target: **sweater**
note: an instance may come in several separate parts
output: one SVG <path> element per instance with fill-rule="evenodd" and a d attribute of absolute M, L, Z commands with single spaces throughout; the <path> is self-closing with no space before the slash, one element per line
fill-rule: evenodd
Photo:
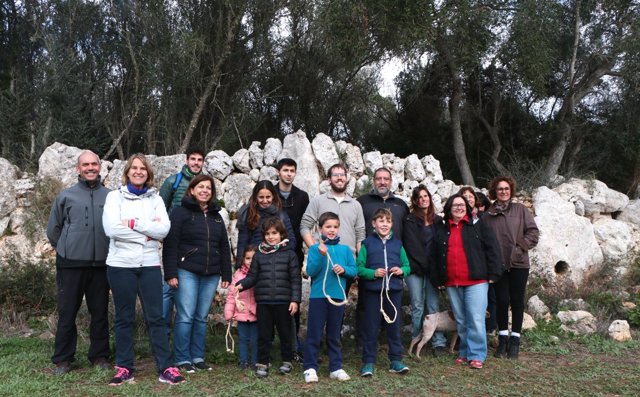
<path fill-rule="evenodd" d="M 327 273 L 326 288 L 327 295 L 333 299 L 345 299 L 346 278 L 356 278 L 357 270 L 355 260 L 348 246 L 340 244 L 334 245 L 326 245 L 328 255 L 323 256 L 319 250 L 319 244 L 314 244 L 309 250 L 308 254 L 306 272 L 311 279 L 311 285 L 310 298 L 326 298 L 323 289 L 323 281 Z M 331 264 L 329 262 L 329 256 L 331 257 L 333 264 L 342 266 L 345 271 L 342 275 L 338 276 L 333 272 Z M 325 272 L 328 265 L 329 267 L 328 273 Z"/>

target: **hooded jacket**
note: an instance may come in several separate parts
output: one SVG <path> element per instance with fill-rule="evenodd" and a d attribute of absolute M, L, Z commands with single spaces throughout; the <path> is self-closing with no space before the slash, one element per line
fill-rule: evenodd
<path fill-rule="evenodd" d="M 229 243 L 226 226 L 219 212 L 222 208 L 212 200 L 205 215 L 197 201 L 190 197 L 184 197 L 181 207 L 175 208 L 170 215 L 171 229 L 164 241 L 163 248 L 163 263 L 165 280 L 178 277 L 177 269 L 181 268 L 202 276 L 221 275 L 222 281 L 231 282 L 231 264 Z"/>
<path fill-rule="evenodd" d="M 101 185 L 99 176 L 94 187 L 90 186 L 85 179 L 79 177 L 76 184 L 62 191 L 56 198 L 52 206 L 47 226 L 47 236 L 51 244 L 55 248 L 57 255 L 56 266 L 60 268 L 91 267 L 104 267 L 108 252 L 109 240 L 103 228 L 102 219 L 106 198 L 110 190 Z"/>
<path fill-rule="evenodd" d="M 239 311 L 235 295 L 236 287 L 236 283 L 245 278 L 249 270 L 248 266 L 242 265 L 234 274 L 228 290 L 224 311 L 225 320 L 230 321 L 233 317 L 239 322 L 253 322 L 257 321 L 257 308 L 254 293 L 254 289 L 242 290 L 238 295 L 238 299 L 240 299 L 244 305 L 244 311 Z"/>
<path fill-rule="evenodd" d="M 118 190 L 112 191 L 107 195 L 102 220 L 105 233 L 110 239 L 109 250 L 106 262 L 107 266 L 133 268 L 148 266 L 160 266 L 159 244 L 162 239 L 168 234 L 170 227 L 170 222 L 163 201 L 154 188 L 149 188 L 148 191 L 138 196 L 130 192 L 125 185 Z M 134 219 L 133 228 L 124 225 L 122 221 Z"/>

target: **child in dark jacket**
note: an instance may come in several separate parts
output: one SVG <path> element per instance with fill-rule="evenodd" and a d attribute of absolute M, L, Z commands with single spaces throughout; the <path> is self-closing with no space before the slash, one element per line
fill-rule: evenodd
<path fill-rule="evenodd" d="M 341 327 L 347 298 L 345 290 L 346 284 L 346 278 L 355 278 L 357 270 L 353 254 L 348 246 L 340 244 L 338 234 L 340 222 L 338 215 L 332 212 L 326 212 L 319 217 L 318 222 L 322 239 L 320 243 L 310 247 L 307 262 L 306 272 L 311 278 L 311 289 L 309 303 L 308 321 L 304 357 L 304 377 L 306 383 L 317 382 L 318 356 L 322 335 L 326 328 L 326 336 L 329 359 L 330 378 L 341 381 L 350 380 L 349 375 L 342 369 L 341 336 Z"/>
<path fill-rule="evenodd" d="M 280 341 L 281 354 L 283 362 L 279 369 L 282 374 L 289 374 L 292 369 L 292 336 L 291 317 L 297 312 L 301 297 L 301 276 L 297 257 L 293 248 L 288 245 L 287 232 L 284 224 L 280 218 L 274 217 L 265 220 L 262 226 L 264 240 L 260 245 L 252 261 L 250 269 L 245 278 L 235 284 L 239 291 L 255 287 L 255 298 L 257 306 L 258 340 L 258 362 L 256 366 L 256 377 L 267 377 L 270 358 L 269 352 L 271 345 L 274 325 L 277 330 Z"/>
<path fill-rule="evenodd" d="M 390 362 L 390 372 L 404 374 L 410 369 L 402 363 L 402 346 L 400 338 L 401 316 L 401 300 L 403 288 L 403 278 L 408 276 L 410 272 L 410 267 L 408 259 L 400 240 L 394 238 L 391 231 L 392 223 L 392 214 L 388 209 L 382 208 L 374 212 L 372 223 L 375 234 L 367 238 L 363 242 L 357 258 L 358 274 L 363 285 L 363 295 L 358 298 L 363 300 L 365 321 L 362 328 L 363 348 L 363 365 L 361 369 L 361 377 L 372 377 L 377 355 L 377 341 L 383 316 L 386 323 L 386 330 L 389 349 L 388 354 Z"/>

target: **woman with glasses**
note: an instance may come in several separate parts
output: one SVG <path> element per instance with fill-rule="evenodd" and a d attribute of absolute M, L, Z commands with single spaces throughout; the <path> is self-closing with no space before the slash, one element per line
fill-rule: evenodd
<path fill-rule="evenodd" d="M 264 180 L 257 183 L 254 187 L 248 203 L 240 208 L 237 221 L 238 237 L 236 257 L 240 265 L 242 261 L 242 255 L 246 246 L 251 245 L 259 246 L 263 239 L 261 228 L 263 222 L 270 217 L 278 217 L 284 222 L 289 240 L 287 244 L 291 247 L 296 247 L 296 240 L 290 219 L 287 214 L 282 208 L 282 203 L 279 195 L 271 181 Z"/>
<path fill-rule="evenodd" d="M 448 199 L 444 207 L 444 220 L 435 223 L 434 232 L 435 259 L 430 278 L 435 286 L 446 289 L 455 318 L 460 341 L 459 354 L 454 363 L 460 365 L 468 365 L 472 368 L 481 369 L 486 358 L 487 348 L 485 321 L 488 286 L 500 278 L 503 268 L 499 247 L 493 232 L 483 221 L 473 222 L 472 209 L 462 194 L 456 193 Z"/>
<path fill-rule="evenodd" d="M 524 301 L 530 266 L 528 252 L 538 243 L 539 231 L 529 210 L 522 204 L 511 201 L 516 188 L 515 180 L 507 176 L 501 176 L 493 179 L 490 186 L 489 193 L 490 198 L 495 201 L 486 212 L 483 220 L 493 229 L 500 245 L 506 268 L 505 274 L 495 285 L 497 304 L 497 318 L 499 333 L 499 345 L 494 355 L 495 357 L 517 359 L 519 352 L 524 309 Z M 512 313 L 512 326 L 510 337 L 508 327 L 508 314 L 510 305 Z"/>

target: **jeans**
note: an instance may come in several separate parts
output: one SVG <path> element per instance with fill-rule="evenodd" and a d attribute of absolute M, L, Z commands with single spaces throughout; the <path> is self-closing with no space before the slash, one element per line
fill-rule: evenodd
<path fill-rule="evenodd" d="M 91 363 L 100 358 L 108 359 L 110 355 L 108 314 L 109 288 L 105 267 L 88 267 L 84 268 L 57 268 L 56 273 L 58 322 L 55 338 L 54 353 L 52 360 L 54 364 L 73 361 L 76 351 L 77 338 L 76 317 L 84 297 L 86 297 L 86 303 L 90 316 L 90 327 L 89 331 L 90 345 L 88 353 L 88 358 Z"/>
<path fill-rule="evenodd" d="M 270 350 L 272 341 L 274 325 L 277 330 L 279 336 L 280 342 L 281 357 L 283 362 L 291 362 L 293 357 L 291 337 L 291 321 L 288 309 L 290 303 L 276 304 L 265 304 L 257 303 L 258 333 L 258 364 L 268 365 L 270 362 Z"/>
<path fill-rule="evenodd" d="M 410 274 L 406 279 L 406 282 L 410 293 L 412 320 L 412 339 L 417 337 L 422 334 L 424 316 L 424 308 L 427 307 L 428 314 L 436 313 L 440 311 L 440 303 L 438 291 L 431 283 L 427 277 Z M 446 347 L 446 339 L 443 332 L 439 331 L 433 334 L 432 341 L 432 347 Z"/>
<path fill-rule="evenodd" d="M 329 358 L 329 370 L 332 372 L 342 369 L 341 334 L 342 319 L 344 315 L 345 306 L 336 306 L 332 304 L 325 298 L 313 298 L 309 300 L 309 305 L 307 329 L 307 338 L 305 343 L 304 360 L 303 368 L 306 370 L 311 368 L 318 371 L 318 356 L 322 335 L 326 328 L 326 340 Z"/>
<path fill-rule="evenodd" d="M 394 322 L 390 324 L 385 321 L 380 310 L 380 291 L 370 291 L 363 287 L 363 295 L 358 295 L 358 300 L 363 299 L 364 313 L 362 327 L 362 344 L 363 350 L 362 363 L 375 363 L 377 358 L 378 340 L 381 324 L 385 324 L 384 326 L 387 334 L 388 350 L 388 357 L 390 361 L 400 361 L 402 358 L 402 348 L 400 330 L 402 322 L 402 309 L 401 305 L 402 291 L 389 291 L 389 296 L 397 311 L 397 316 Z M 384 293 L 383 300 L 383 308 L 389 317 L 393 317 L 394 309 Z"/>
<path fill-rule="evenodd" d="M 460 341 L 459 348 L 459 357 L 466 358 L 469 360 L 478 360 L 484 362 L 487 354 L 487 347 L 485 321 L 485 315 L 487 306 L 488 282 L 464 287 L 447 287 L 447 291 L 456 321 L 457 329 Z"/>
<path fill-rule="evenodd" d="M 174 347 L 176 358 L 176 365 L 204 362 L 205 339 L 207 328 L 207 319 L 212 302 L 220 279 L 220 275 L 202 276 L 186 270 L 178 268 L 178 278 L 179 284 L 175 294 L 176 310 L 176 316 L 174 332 Z"/>
<path fill-rule="evenodd" d="M 512 317 L 512 332 L 520 333 L 522 329 L 526 287 L 528 279 L 529 269 L 511 268 L 509 271 L 505 272 L 498 282 L 494 284 L 497 303 L 497 315 L 498 329 L 501 331 L 508 330 L 508 315 L 509 307 L 511 307 Z"/>
<path fill-rule="evenodd" d="M 166 326 L 167 330 L 167 334 L 170 335 L 172 329 L 171 325 L 173 314 L 173 309 L 175 301 L 175 293 L 176 289 L 170 287 L 166 281 L 163 281 L 163 294 L 162 298 L 163 310 L 163 316 Z"/>
<path fill-rule="evenodd" d="M 258 327 L 257 322 L 238 322 L 237 326 L 239 337 L 239 360 L 241 364 L 244 363 L 251 364 L 253 367 L 257 362 L 258 332 Z M 249 362 L 248 354 L 249 348 L 251 351 L 251 361 Z"/>
<path fill-rule="evenodd" d="M 112 292 L 115 309 L 116 365 L 135 371 L 134 360 L 134 345 L 136 298 L 140 298 L 156 366 L 159 373 L 173 365 L 169 343 L 164 321 L 162 315 L 162 274 L 159 266 L 127 268 L 107 266 L 107 275 Z"/>

